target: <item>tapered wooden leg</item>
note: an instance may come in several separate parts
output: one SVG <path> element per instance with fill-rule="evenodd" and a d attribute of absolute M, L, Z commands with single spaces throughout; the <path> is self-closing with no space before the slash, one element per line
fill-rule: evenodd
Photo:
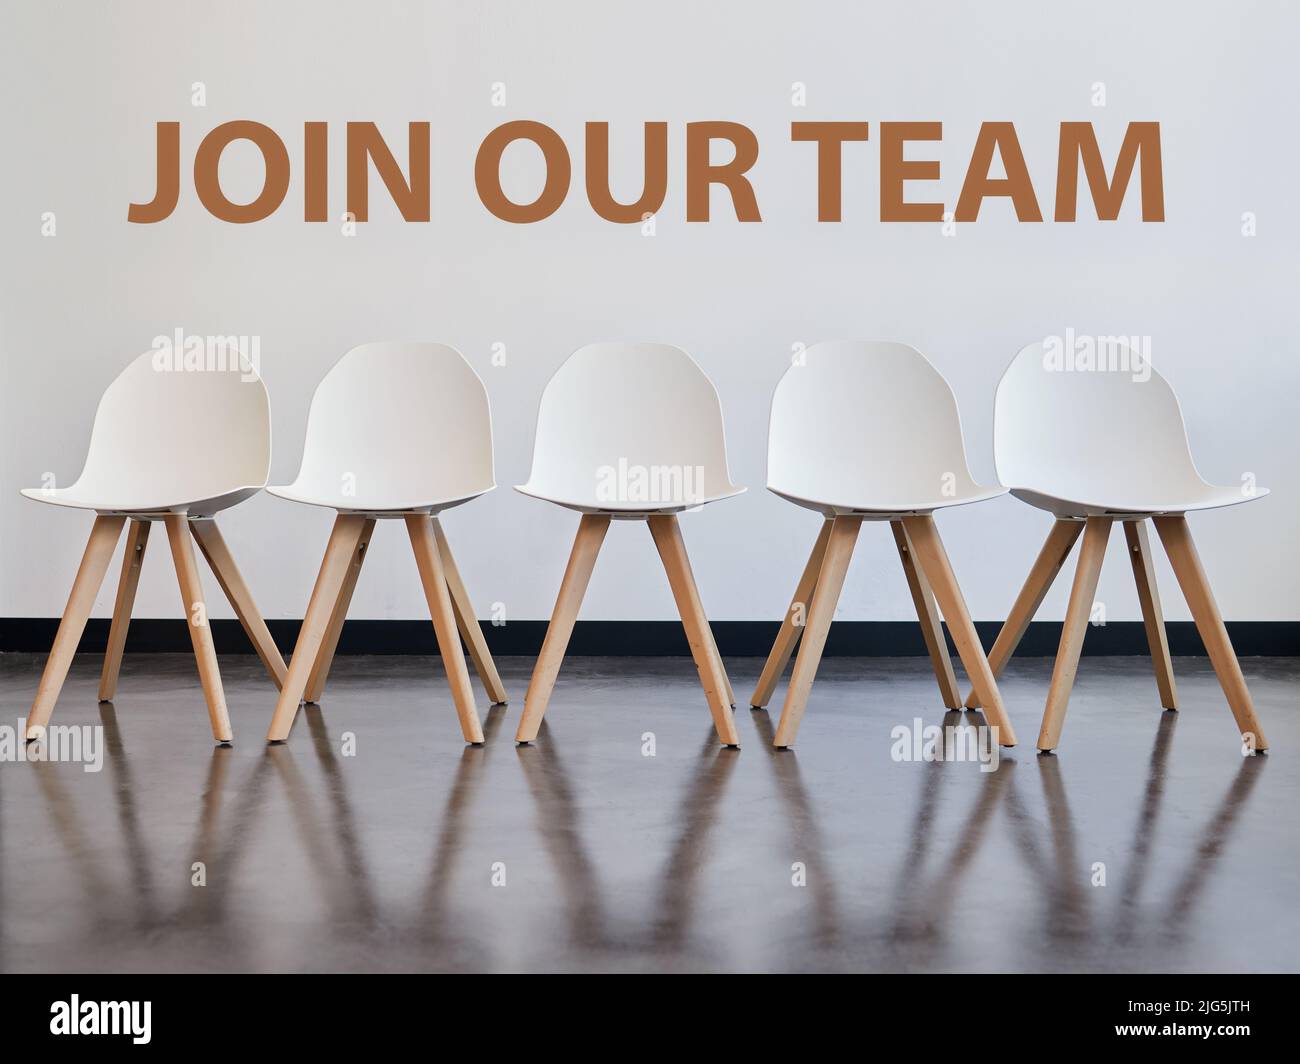
<path fill-rule="evenodd" d="M 712 715 L 718 738 L 725 745 L 734 747 L 740 745 L 730 701 L 730 686 L 697 589 L 677 517 L 671 514 L 650 516 L 647 522 L 667 575 Z"/>
<path fill-rule="evenodd" d="M 891 527 L 925 642 L 941 693 L 944 706 L 950 709 L 962 709 L 962 702 L 932 590 L 924 573 L 915 561 L 907 532 L 900 520 L 891 521 Z"/>
<path fill-rule="evenodd" d="M 267 741 L 274 742 L 287 739 L 323 643 L 341 587 L 352 562 L 367 519 L 356 514 L 339 514 L 336 518 L 319 572 L 284 680 L 268 732 Z"/>
<path fill-rule="evenodd" d="M 984 709 L 988 725 L 997 729 L 998 743 L 1003 746 L 1013 746 L 1016 742 L 1015 733 L 998 691 L 994 675 L 978 637 L 932 515 L 903 518 L 903 524 L 919 568 L 928 578 L 961 660 Z"/>
<path fill-rule="evenodd" d="M 468 648 L 476 670 L 493 704 L 506 704 L 508 698 L 476 616 L 472 601 L 457 567 L 444 531 L 439 521 L 433 518 L 433 529 L 457 624 L 461 637 Z"/>
<path fill-rule="evenodd" d="M 581 518 L 575 540 L 549 625 L 526 692 L 524 709 L 516 736 L 516 742 L 527 743 L 536 739 L 600 548 L 611 521 L 609 515 L 585 514 Z"/>
<path fill-rule="evenodd" d="M 1267 750 L 1268 744 L 1256 715 L 1251 697 L 1238 661 L 1190 534 L 1185 516 L 1154 517 L 1154 522 L 1217 676 L 1227 698 L 1243 741 L 1258 751 Z"/>
<path fill-rule="evenodd" d="M 763 708 L 767 705 L 804 629 L 807 614 L 833 526 L 833 518 L 823 522 L 811 553 L 795 589 L 795 593 L 761 674 L 750 703 L 753 708 Z"/>
<path fill-rule="evenodd" d="M 231 742 L 232 733 L 200 576 L 190 537 L 188 516 L 181 513 L 172 513 L 164 518 L 189 631 L 207 707 L 214 739 L 219 742 Z"/>
<path fill-rule="evenodd" d="M 484 741 L 481 724 L 476 710 L 473 691 L 457 627 L 446 575 L 442 563 L 434 530 L 434 520 L 429 514 L 411 514 L 405 519 L 431 616 L 440 652 L 465 741 L 481 745 Z"/>
<path fill-rule="evenodd" d="M 1039 751 L 1051 751 L 1058 745 L 1092 607 L 1113 518 L 1104 517 L 1087 517 L 1080 554 L 1055 662 L 1053 675 L 1037 743 Z"/>
<path fill-rule="evenodd" d="M 340 589 L 308 683 L 304 693 L 304 702 L 316 705 L 323 694 L 328 676 L 368 547 L 375 525 L 375 519 L 366 518 L 358 541 Z"/>
<path fill-rule="evenodd" d="M 1083 521 L 1056 519 L 1043 546 L 988 655 L 989 664 L 995 677 L 1000 676 L 1057 576 L 1084 527 Z M 965 703 L 968 708 L 978 708 L 980 704 L 978 693 L 972 689 Z"/>
<path fill-rule="evenodd" d="M 1177 696 L 1172 664 L 1161 607 L 1153 557 L 1150 549 L 1145 520 L 1123 523 L 1129 555 L 1133 570 L 1146 633 L 1162 707 L 1169 710 L 1177 710 Z"/>
<path fill-rule="evenodd" d="M 840 516 L 833 520 L 807 613 L 799 648 L 773 745 L 781 749 L 793 745 L 811 690 L 862 521 L 862 517 Z"/>
<path fill-rule="evenodd" d="M 115 696 L 123 653 L 151 524 L 149 521 L 131 520 L 128 526 L 121 572 L 102 670 L 98 698 L 101 703 L 111 701 Z"/>
<path fill-rule="evenodd" d="M 734 709 L 736 705 L 736 700 L 733 688 L 724 664 L 722 671 L 722 677 L 724 684 L 724 691 L 728 706 Z M 716 638 L 711 625 L 706 625 L 705 632 L 711 644 L 711 653 L 721 662 L 723 662 L 716 642 Z"/>
<path fill-rule="evenodd" d="M 264 666 L 278 689 L 282 686 L 287 668 L 250 591 L 215 521 L 208 519 L 189 522 L 192 533 L 226 597 L 229 601 Z"/>
<path fill-rule="evenodd" d="M 28 714 L 25 735 L 28 740 L 37 739 L 50 718 L 84 630 L 87 620 L 103 581 L 126 517 L 100 515 L 95 518 L 84 553 L 32 706 Z"/>

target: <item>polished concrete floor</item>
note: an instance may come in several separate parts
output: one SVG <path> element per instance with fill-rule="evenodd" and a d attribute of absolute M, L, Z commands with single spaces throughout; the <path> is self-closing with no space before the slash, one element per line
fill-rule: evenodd
<path fill-rule="evenodd" d="M 519 749 L 512 740 L 531 661 L 505 658 L 498 664 L 515 702 L 485 712 L 486 746 L 464 747 L 436 658 L 339 658 L 322 708 L 304 710 L 287 745 L 263 744 L 274 691 L 252 655 L 222 659 L 236 745 L 214 749 L 191 658 L 156 655 L 127 656 L 116 705 L 95 704 L 98 660 L 90 654 L 76 662 L 53 723 L 102 725 L 107 754 L 98 774 L 71 763 L 0 763 L 0 971 L 63 971 L 1294 971 L 1300 968 L 1300 660 L 1247 658 L 1243 663 L 1273 748 L 1268 756 L 1242 758 L 1228 709 L 1205 659 L 1176 660 L 1182 712 L 1161 713 L 1145 658 L 1084 658 L 1058 755 L 1037 757 L 1032 745 L 1051 667 L 1047 659 L 1014 661 L 1002 686 L 1023 742 L 987 774 L 970 762 L 902 762 L 890 758 L 894 725 L 946 721 L 926 659 L 827 659 L 795 749 L 779 753 L 769 746 L 783 688 L 771 713 L 737 709 L 742 749 L 720 749 L 690 659 L 575 659 L 566 663 L 538 743 Z M 38 678 L 39 657 L 0 655 L 0 725 L 24 714 Z M 762 662 L 737 658 L 728 665 L 743 704 Z"/>

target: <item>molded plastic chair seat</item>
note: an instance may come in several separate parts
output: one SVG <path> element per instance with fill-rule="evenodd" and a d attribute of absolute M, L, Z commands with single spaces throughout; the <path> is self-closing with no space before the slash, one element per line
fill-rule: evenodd
<path fill-rule="evenodd" d="M 1180 405 L 1167 380 L 1120 343 L 1100 363 L 1105 368 L 1068 370 L 1056 365 L 1041 342 L 1024 347 L 1008 367 L 998 386 L 995 404 L 995 458 L 1000 478 L 1018 499 L 1064 518 L 1124 514 L 1180 513 L 1237 504 L 1267 495 L 1267 489 L 1211 485 L 1199 473 L 1192 458 Z"/>
<path fill-rule="evenodd" d="M 212 515 L 255 495 L 265 483 L 270 461 L 269 402 L 264 384 L 246 361 L 219 368 L 176 367 L 153 350 L 134 359 L 106 390 L 97 408 L 84 468 L 77 480 L 66 488 L 23 488 L 22 495 L 39 502 L 98 512 L 28 720 L 28 738 L 39 734 L 49 720 L 123 527 L 129 528 L 99 692 L 101 702 L 113 699 L 151 523 L 160 519 L 166 527 L 214 738 L 227 743 L 232 734 L 210 629 L 207 624 L 203 589 L 190 537 L 196 539 L 263 662 L 277 685 L 285 673 L 283 661 Z"/>
<path fill-rule="evenodd" d="M 383 342 L 362 344 L 346 353 L 323 378 L 311 399 L 300 473 L 291 484 L 268 488 L 268 492 L 290 501 L 330 508 L 338 512 L 267 736 L 269 742 L 287 740 L 301 701 L 318 702 L 323 693 L 355 586 L 378 518 L 404 518 L 464 738 L 475 745 L 484 741 L 461 644 L 463 637 L 493 703 L 504 703 L 507 697 L 437 514 L 484 494 L 495 486 L 490 406 L 482 380 L 457 349 L 437 343 Z"/>
<path fill-rule="evenodd" d="M 986 500 L 1006 493 L 1005 487 L 977 485 L 968 469 L 956 401 L 947 382 L 920 352 L 902 343 L 840 341 L 815 344 L 784 374 L 773 397 L 769 429 L 768 489 L 776 495 L 827 515 L 854 514 L 880 519 Z"/>
<path fill-rule="evenodd" d="M 1249 495 L 1239 486 L 1215 486 L 1207 483 L 1174 493 L 1162 485 L 1156 484 L 1126 496 L 1115 490 L 1100 489 L 1086 499 L 1064 497 L 1025 487 L 1010 488 L 1010 493 L 1023 502 L 1061 517 L 1114 516 L 1172 514 L 1230 506 L 1251 501 L 1269 494 L 1269 488 L 1257 488 Z"/>
<path fill-rule="evenodd" d="M 652 513 L 670 514 L 738 495 L 747 490 L 730 482 L 720 404 L 714 385 L 685 351 L 668 345 L 649 343 L 594 343 L 577 350 L 551 378 L 540 401 L 532 469 L 528 483 L 516 487 L 520 493 L 583 512 L 635 517 Z"/>
<path fill-rule="evenodd" d="M 930 513 L 942 508 L 979 502 L 1007 495 L 1007 489 L 1002 487 L 976 487 L 948 496 L 929 495 L 909 497 L 899 496 L 887 500 L 879 498 L 840 499 L 836 500 L 801 497 L 769 486 L 770 492 L 797 505 L 820 512 L 829 517 L 840 515 L 856 515 L 868 520 L 890 520 L 909 515 Z"/>
<path fill-rule="evenodd" d="M 1112 524 L 1117 520 L 1123 525 L 1162 706 L 1173 711 L 1178 703 L 1146 520 L 1152 518 L 1249 751 L 1267 748 L 1246 684 L 1190 534 L 1185 513 L 1248 502 L 1268 494 L 1265 488 L 1209 485 L 1195 467 L 1179 402 L 1165 378 L 1121 344 L 1115 344 L 1088 368 L 1068 368 L 1042 342 L 1023 347 L 1006 371 L 996 391 L 995 454 L 999 476 L 1016 497 L 1057 517 L 988 657 L 995 673 L 1004 668 L 1081 533 L 1083 539 L 1037 744 L 1045 752 L 1058 746 Z M 979 705 L 979 695 L 973 692 L 965 704 Z"/>
<path fill-rule="evenodd" d="M 466 495 L 449 498 L 415 498 L 395 490 L 367 495 L 358 492 L 354 497 L 341 491 L 329 492 L 301 489 L 295 484 L 281 486 L 267 486 L 266 491 L 270 494 L 292 502 L 334 509 L 343 513 L 367 514 L 386 517 L 396 517 L 411 513 L 436 513 L 468 502 L 491 490 L 491 487 Z"/>
<path fill-rule="evenodd" d="M 744 492 L 729 477 L 722 412 L 715 386 L 686 352 L 668 345 L 648 343 L 596 343 L 582 347 L 567 359 L 547 385 L 540 401 L 531 476 L 518 491 L 583 513 L 542 649 L 532 675 L 516 740 L 522 744 L 536 740 L 599 549 L 612 519 L 646 519 L 671 585 L 720 740 L 731 747 L 739 744 L 732 711 L 735 700 L 696 587 L 676 514 Z"/>
<path fill-rule="evenodd" d="M 954 709 L 962 705 L 936 606 L 936 598 L 967 670 L 987 699 L 987 718 L 1002 745 L 1015 745 L 1015 736 L 931 515 L 940 508 L 982 501 L 1006 494 L 1005 487 L 977 485 L 968 469 L 958 407 L 948 383 L 920 352 L 903 343 L 842 341 L 815 344 L 785 372 L 773 395 L 769 428 L 768 487 L 774 494 L 824 515 L 824 522 L 750 703 L 757 709 L 766 706 L 797 643 L 800 647 L 773 745 L 792 746 L 802 718 L 862 521 L 889 521 L 945 705 Z"/>
<path fill-rule="evenodd" d="M 53 505 L 111 513 L 139 515 L 159 514 L 170 512 L 210 515 L 243 502 L 263 489 L 259 487 L 245 487 L 232 491 L 214 493 L 202 492 L 178 498 L 179 493 L 137 488 L 134 494 L 104 486 L 77 483 L 67 488 L 20 488 L 21 495 L 32 500 Z"/>
<path fill-rule="evenodd" d="M 515 486 L 521 494 L 589 514 L 606 514 L 616 518 L 638 519 L 651 514 L 672 515 L 710 503 L 737 496 L 747 491 L 746 487 L 738 487 L 728 491 L 706 495 L 686 494 L 682 497 L 677 497 L 670 493 L 636 502 L 629 502 L 625 505 L 611 505 L 602 500 L 589 497 L 585 499 L 558 497 L 535 489 L 531 484 Z"/>
<path fill-rule="evenodd" d="M 439 511 L 468 501 L 494 489 L 490 408 L 482 380 L 457 349 L 437 343 L 383 342 L 359 345 L 343 356 L 318 385 L 309 409 L 301 470 L 292 484 L 268 487 L 269 493 L 295 502 L 332 508 L 345 513 L 400 514 Z"/>
<path fill-rule="evenodd" d="M 211 370 L 172 368 L 152 350 L 135 358 L 104 392 L 97 409 L 84 467 L 77 480 L 65 488 L 22 488 L 24 497 L 48 504 L 118 513 L 185 513 L 202 517 L 242 502 L 264 488 L 270 460 L 269 400 L 262 380 L 250 367 Z"/>

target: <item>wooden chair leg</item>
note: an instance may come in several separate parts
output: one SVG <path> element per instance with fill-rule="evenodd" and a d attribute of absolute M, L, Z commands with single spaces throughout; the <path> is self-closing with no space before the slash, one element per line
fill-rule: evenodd
<path fill-rule="evenodd" d="M 332 610 L 331 616 L 304 693 L 304 703 L 318 704 L 323 694 L 332 663 L 373 531 L 375 526 L 374 518 L 365 518 L 361 533 Z"/>
<path fill-rule="evenodd" d="M 550 622 L 526 692 L 524 709 L 516 736 L 517 743 L 528 743 L 536 739 L 600 548 L 610 524 L 610 516 L 601 514 L 584 514 L 581 519 Z"/>
<path fill-rule="evenodd" d="M 1168 710 L 1178 709 L 1175 681 L 1160 600 L 1154 562 L 1149 543 L 1145 520 L 1125 522 L 1123 526 L 1143 617 L 1144 624 L 1162 707 Z"/>
<path fill-rule="evenodd" d="M 1083 521 L 1056 519 L 1043 546 L 988 655 L 989 665 L 995 677 L 1000 676 L 1069 555 L 1084 526 Z M 967 708 L 978 708 L 980 704 L 978 693 L 972 689 L 965 703 Z"/>
<path fill-rule="evenodd" d="M 1058 745 L 1068 702 L 1075 678 L 1113 519 L 1105 516 L 1087 518 L 1080 555 L 1068 605 L 1037 745 L 1040 751 L 1051 751 Z"/>
<path fill-rule="evenodd" d="M 448 581 L 442 563 L 434 530 L 434 520 L 429 514 L 410 514 L 405 519 L 431 616 L 440 652 L 465 741 L 474 744 L 482 744 L 484 739 L 448 587 Z"/>
<path fill-rule="evenodd" d="M 1251 697 L 1234 650 L 1190 534 L 1185 515 L 1154 517 L 1154 522 L 1217 676 L 1227 698 L 1243 741 L 1258 751 L 1267 750 L 1268 744 L 1256 715 Z"/>
<path fill-rule="evenodd" d="M 710 624 L 705 626 L 705 633 L 711 645 L 711 653 L 722 665 L 722 676 L 725 697 L 729 707 L 734 710 L 736 703 L 736 699 L 733 688 L 718 648 L 715 635 Z"/>
<path fill-rule="evenodd" d="M 676 514 L 650 516 L 647 522 L 667 575 L 706 696 L 719 740 L 726 746 L 735 747 L 740 745 L 730 701 L 730 686 L 698 592 Z"/>
<path fill-rule="evenodd" d="M 438 519 L 433 518 L 433 529 L 455 616 L 458 629 L 491 702 L 498 705 L 508 703 L 508 698 L 475 613 L 472 601 L 457 567 L 444 531 Z"/>
<path fill-rule="evenodd" d="M 810 604 L 834 523 L 833 519 L 825 519 L 822 525 L 811 553 L 796 587 L 794 595 L 750 701 L 752 708 L 766 707 L 803 631 Z"/>
<path fill-rule="evenodd" d="M 272 718 L 267 737 L 270 743 L 287 739 L 320 651 L 342 585 L 357 549 L 367 518 L 353 514 L 339 514 L 336 518 L 318 575 Z"/>
<path fill-rule="evenodd" d="M 25 736 L 28 741 L 37 738 L 48 723 L 74 657 L 95 599 L 101 587 L 126 517 L 97 515 L 95 519 L 50 653 L 47 659 L 33 704 L 27 716 Z"/>
<path fill-rule="evenodd" d="M 98 699 L 101 703 L 111 701 L 115 696 L 123 653 L 150 529 L 151 521 L 129 520 L 122 566 L 101 676 Z"/>
<path fill-rule="evenodd" d="M 287 668 L 250 591 L 215 521 L 211 519 L 189 521 L 191 531 L 227 599 L 230 603 L 263 664 L 278 689 L 282 686 Z"/>
<path fill-rule="evenodd" d="M 995 677 L 981 644 L 932 516 L 931 515 L 903 518 L 903 524 L 919 567 L 929 580 L 962 662 L 983 707 L 988 725 L 997 729 L 998 743 L 1003 746 L 1014 746 L 1017 739 L 997 688 Z"/>
<path fill-rule="evenodd" d="M 232 733 L 200 576 L 190 537 L 188 515 L 181 513 L 171 513 L 164 518 L 186 618 L 214 737 L 217 742 L 231 742 Z"/>
<path fill-rule="evenodd" d="M 924 573 L 915 561 L 907 532 L 900 519 L 890 522 L 897 548 L 944 705 L 948 709 L 961 709 L 963 705 L 932 590 Z"/>
<path fill-rule="evenodd" d="M 831 528 L 807 613 L 799 648 L 773 745 L 779 748 L 793 746 L 818 667 L 863 518 L 854 516 L 838 516 L 831 523 Z"/>

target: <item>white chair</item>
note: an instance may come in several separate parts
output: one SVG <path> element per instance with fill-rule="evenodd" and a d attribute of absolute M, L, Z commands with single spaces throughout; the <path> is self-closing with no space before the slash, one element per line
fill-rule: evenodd
<path fill-rule="evenodd" d="M 793 745 L 814 680 L 862 521 L 889 521 L 945 706 L 953 709 L 963 706 L 936 608 L 936 598 L 963 663 L 985 705 L 987 720 L 1003 746 L 1015 745 L 1015 735 L 932 516 L 937 509 L 995 498 L 1007 489 L 975 484 L 967 465 L 958 409 L 950 385 L 919 351 L 903 343 L 850 341 L 815 344 L 785 372 L 773 395 L 769 430 L 768 489 L 779 496 L 824 515 L 824 522 L 750 703 L 765 708 L 797 643 L 800 647 L 773 744 L 780 749 Z"/>
<path fill-rule="evenodd" d="M 579 511 L 582 517 L 554 610 L 529 686 L 516 741 L 524 744 L 536 739 L 599 550 L 612 519 L 646 520 L 665 567 L 720 740 L 727 746 L 739 746 L 732 710 L 735 700 L 695 584 L 676 513 L 744 492 L 729 479 L 721 405 L 714 385 L 685 351 L 668 345 L 645 343 L 595 343 L 577 350 L 548 382 L 540 403 L 531 476 L 519 492 Z"/>
<path fill-rule="evenodd" d="M 212 516 L 258 493 L 266 482 L 270 459 L 269 402 L 264 384 L 248 364 L 234 355 L 219 368 L 190 368 L 152 351 L 136 358 L 105 391 L 97 409 L 83 472 L 71 486 L 23 489 L 22 495 L 37 501 L 95 511 L 97 515 L 27 722 L 27 738 L 36 738 L 49 721 L 124 524 L 130 525 L 98 695 L 101 701 L 113 700 L 151 522 L 161 520 L 166 527 L 214 738 L 229 743 L 232 735 L 200 577 L 187 529 L 192 532 L 273 680 L 279 685 L 285 673 L 284 663 Z"/>
<path fill-rule="evenodd" d="M 1163 707 L 1177 709 L 1177 696 L 1145 521 L 1152 518 L 1246 744 L 1259 751 L 1267 748 L 1246 684 L 1189 532 L 1185 513 L 1243 502 L 1267 494 L 1266 489 L 1206 484 L 1194 465 L 1179 404 L 1168 382 L 1122 344 L 1111 345 L 1094 364 L 1102 368 L 1070 370 L 1041 342 L 1020 350 L 998 385 L 995 413 L 995 455 L 999 477 L 1017 498 L 1054 515 L 1056 520 L 988 657 L 995 674 L 1003 670 L 1079 535 L 1083 540 L 1037 746 L 1042 752 L 1057 748 L 1112 524 L 1118 520 L 1123 524 Z M 979 704 L 976 691 L 966 705 Z"/>
<path fill-rule="evenodd" d="M 301 701 L 319 702 L 377 518 L 405 520 L 464 738 L 475 745 L 484 741 L 460 639 L 464 639 L 493 704 L 508 700 L 437 515 L 495 487 L 490 407 L 483 382 L 459 352 L 443 344 L 382 342 L 360 345 L 346 353 L 321 381 L 310 404 L 301 469 L 295 482 L 266 490 L 290 501 L 334 509 L 337 515 L 270 727 L 267 741 L 287 740 Z"/>

